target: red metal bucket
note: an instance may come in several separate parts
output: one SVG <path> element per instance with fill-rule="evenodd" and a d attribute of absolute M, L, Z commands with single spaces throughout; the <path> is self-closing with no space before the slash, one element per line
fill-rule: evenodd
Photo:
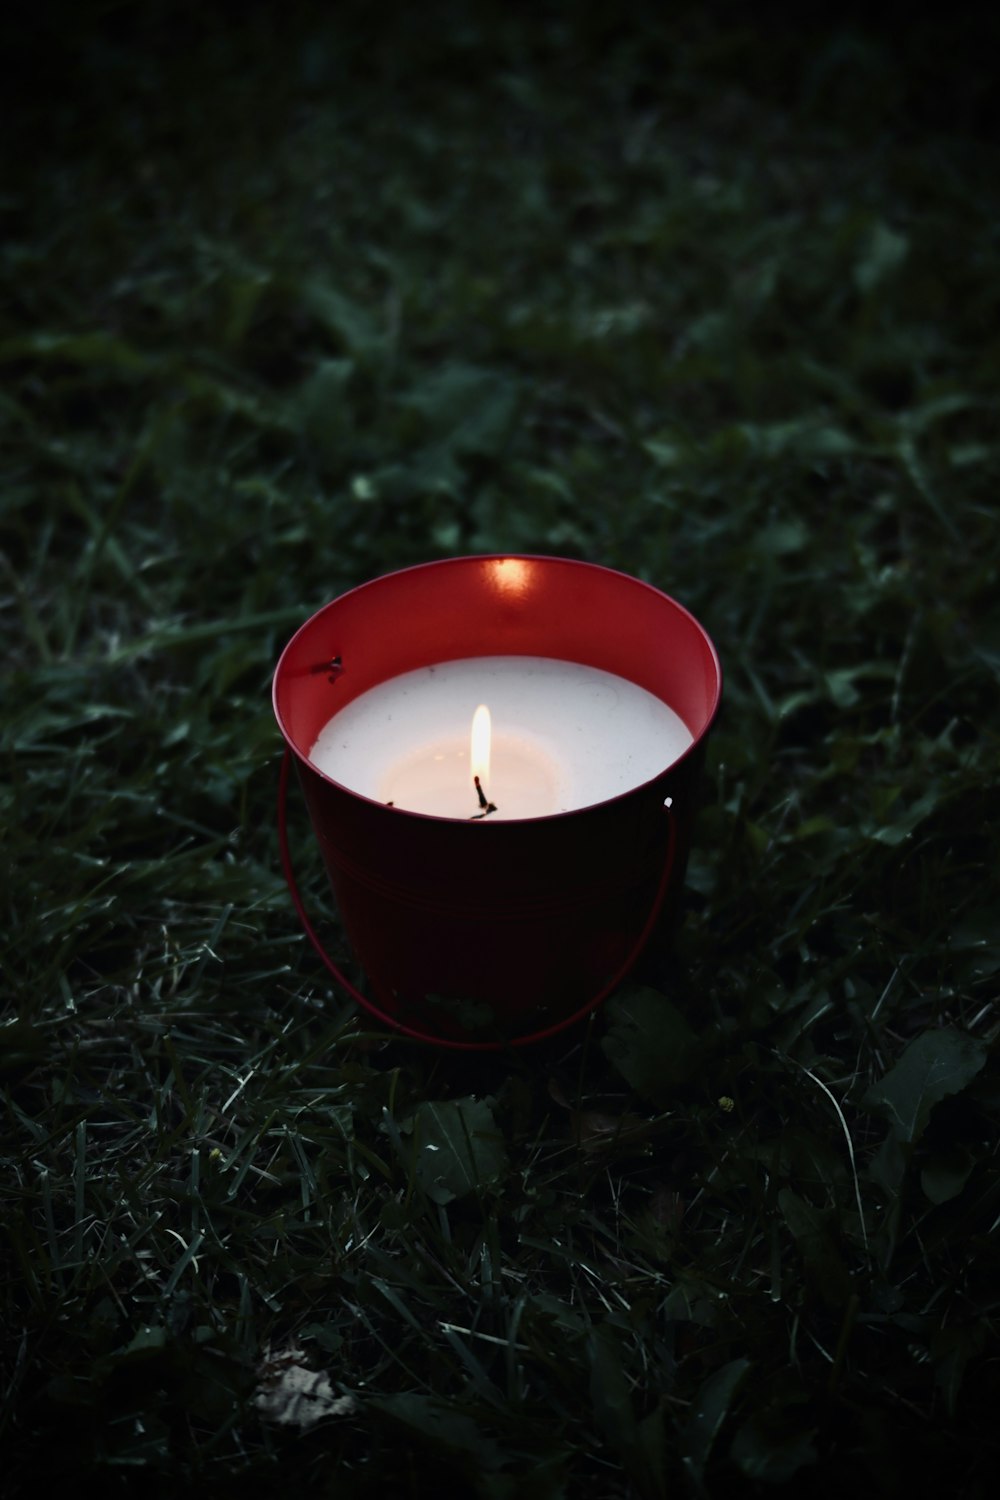
<path fill-rule="evenodd" d="M 283 859 L 296 904 L 311 939 L 338 980 L 373 1014 L 409 1035 L 444 1046 L 488 1050 L 539 1040 L 588 1013 L 625 975 L 684 877 L 698 778 L 722 690 L 719 659 L 705 631 L 683 607 L 648 584 L 596 565 L 549 557 L 479 556 L 427 564 L 378 578 L 329 603 L 302 626 L 282 653 L 274 678 L 273 705 L 286 746 L 280 817 Z M 555 815 L 491 823 L 410 813 L 350 790 L 319 770 L 308 757 L 322 727 L 361 693 L 404 673 L 449 660 L 489 656 L 553 658 L 595 667 L 637 684 L 674 709 L 692 734 L 691 747 L 654 777 L 610 800 Z M 284 799 L 289 759 L 293 758 L 347 935 L 371 985 L 367 997 L 350 986 L 323 950 L 296 892 L 284 832 Z"/>

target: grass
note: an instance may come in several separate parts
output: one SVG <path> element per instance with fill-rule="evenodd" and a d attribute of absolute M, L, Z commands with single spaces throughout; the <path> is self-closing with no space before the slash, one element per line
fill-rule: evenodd
<path fill-rule="evenodd" d="M 1000 180 L 990 112 L 989 31 L 840 20 L 791 33 L 770 9 L 608 19 L 600 8 L 544 5 L 531 21 L 487 8 L 377 17 L 368 9 L 108 5 L 41 10 L 7 25 L 20 87 L 3 204 L 11 220 L 0 268 L 3 417 L 4 827 L 2 1447 L 11 1494 L 85 1478 L 112 1493 L 468 1495 L 480 1500 L 840 1493 L 908 1495 L 918 1477 L 955 1496 L 984 1497 L 997 1460 L 997 774 Z M 316 606 L 377 573 L 437 556 L 516 548 L 587 558 L 649 579 L 690 606 L 717 641 L 727 678 L 677 937 L 584 1029 L 514 1058 L 452 1058 L 384 1035 L 335 994 L 300 934 L 279 872 L 274 812 L 279 745 L 267 691 L 280 646 Z M 335 951 L 344 951 L 301 809 L 296 852 Z"/>

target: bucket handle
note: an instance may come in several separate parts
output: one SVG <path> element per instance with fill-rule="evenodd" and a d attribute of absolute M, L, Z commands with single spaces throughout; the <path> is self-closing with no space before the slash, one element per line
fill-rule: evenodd
<path fill-rule="evenodd" d="M 279 846 L 282 868 L 294 906 L 306 935 L 317 954 L 338 984 L 363 1009 L 393 1030 L 419 1041 L 454 1050 L 469 1051 L 495 1051 L 540 1041 L 570 1027 L 599 1007 L 627 976 L 647 943 L 661 914 L 673 870 L 676 845 L 676 820 L 668 801 L 663 806 L 669 830 L 667 850 L 657 890 L 642 930 L 624 962 L 598 993 L 576 1012 L 543 1030 L 510 1040 L 490 1042 L 469 1042 L 429 1035 L 406 1025 L 397 1018 L 381 1010 L 349 981 L 327 952 L 307 913 L 298 886 L 290 854 L 287 825 L 287 792 L 292 758 L 290 749 L 286 744 L 279 777 L 277 818 Z"/>

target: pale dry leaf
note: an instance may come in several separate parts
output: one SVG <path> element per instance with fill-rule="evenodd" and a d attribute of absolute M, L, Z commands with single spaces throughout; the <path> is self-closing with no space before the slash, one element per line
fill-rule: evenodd
<path fill-rule="evenodd" d="M 253 1404 L 265 1420 L 281 1425 L 308 1427 L 325 1418 L 350 1416 L 357 1408 L 356 1398 L 351 1394 L 337 1396 L 326 1372 L 309 1369 L 305 1364 L 303 1351 L 294 1345 L 284 1350 L 275 1352 L 268 1350 L 258 1368 L 260 1383 L 253 1399 Z"/>

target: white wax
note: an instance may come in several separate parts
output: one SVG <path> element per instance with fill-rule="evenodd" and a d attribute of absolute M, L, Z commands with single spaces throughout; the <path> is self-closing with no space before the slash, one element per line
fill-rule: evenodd
<path fill-rule="evenodd" d="M 476 706 L 486 703 L 492 716 L 492 756 L 484 791 L 497 807 L 483 821 L 545 816 L 599 803 L 649 780 L 678 758 L 693 741 L 682 719 L 659 698 L 621 677 L 581 664 L 540 657 L 482 657 L 447 661 L 393 678 L 361 695 L 325 724 L 310 752 L 311 762 L 332 779 L 370 798 L 423 814 L 467 819 L 480 811 L 470 772 L 470 727 Z"/>

